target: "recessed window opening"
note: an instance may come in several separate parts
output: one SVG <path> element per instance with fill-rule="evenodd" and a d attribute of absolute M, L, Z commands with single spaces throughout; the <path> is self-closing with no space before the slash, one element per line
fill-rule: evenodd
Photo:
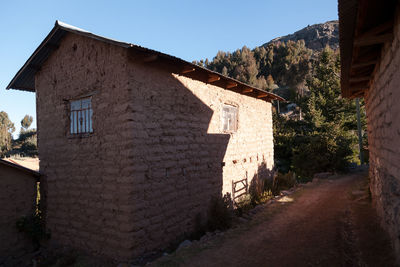
<path fill-rule="evenodd" d="M 234 106 L 230 105 L 224 104 L 222 110 L 222 124 L 223 132 L 236 132 L 238 127 L 238 108 Z"/>
<path fill-rule="evenodd" d="M 93 133 L 92 118 L 93 112 L 91 102 L 91 98 L 82 98 L 84 99 L 74 100 L 70 101 L 70 133 L 72 134 Z"/>

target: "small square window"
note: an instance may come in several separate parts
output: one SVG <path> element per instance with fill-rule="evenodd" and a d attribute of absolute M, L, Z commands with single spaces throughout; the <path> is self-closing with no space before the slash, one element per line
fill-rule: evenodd
<path fill-rule="evenodd" d="M 92 117 L 93 113 L 91 102 L 91 98 L 84 98 L 82 99 L 70 101 L 70 133 L 72 134 L 93 133 L 92 121 Z"/>
<path fill-rule="evenodd" d="M 224 104 L 222 110 L 222 126 L 223 132 L 236 132 L 238 127 L 238 108 L 234 106 Z"/>

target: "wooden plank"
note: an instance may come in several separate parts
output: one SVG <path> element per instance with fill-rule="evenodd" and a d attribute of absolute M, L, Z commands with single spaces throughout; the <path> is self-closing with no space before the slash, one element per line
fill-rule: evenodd
<path fill-rule="evenodd" d="M 242 90 L 242 93 L 248 93 L 253 92 L 253 89 L 251 88 L 246 88 Z"/>
<path fill-rule="evenodd" d="M 218 81 L 220 80 L 220 76 L 216 75 L 209 75 L 207 81 L 208 83 L 212 83 L 213 82 Z"/>
<path fill-rule="evenodd" d="M 372 61 L 358 62 L 351 65 L 351 68 L 358 68 L 374 65 L 377 63 L 377 60 L 370 60 Z"/>
<path fill-rule="evenodd" d="M 237 199 L 247 194 L 247 192 L 244 192 L 240 194 L 236 196 L 235 195 L 235 199 Z"/>
<path fill-rule="evenodd" d="M 268 94 L 266 93 L 259 93 L 257 96 L 257 98 L 263 98 L 268 96 Z"/>
<path fill-rule="evenodd" d="M 393 34 L 391 33 L 388 33 L 380 35 L 375 35 L 369 36 L 363 35 L 359 37 L 355 38 L 354 42 L 354 46 L 367 46 L 371 45 L 380 44 L 390 41 L 393 39 Z"/>
<path fill-rule="evenodd" d="M 233 88 L 238 86 L 238 84 L 234 82 L 227 82 L 226 87 L 228 89 Z"/>
<path fill-rule="evenodd" d="M 386 33 L 389 31 L 393 30 L 393 26 L 394 22 L 393 20 L 390 20 L 386 22 L 376 26 L 366 31 L 361 34 L 359 35 L 361 36 L 365 36 L 363 35 L 370 36 L 377 35 L 379 34 Z"/>
<path fill-rule="evenodd" d="M 183 70 L 180 71 L 181 75 L 182 74 L 193 72 L 195 71 L 195 68 L 193 67 L 184 67 Z"/>
<path fill-rule="evenodd" d="M 351 84 L 349 85 L 350 91 L 350 93 L 353 93 L 354 91 L 363 90 L 367 90 L 369 87 L 368 83 L 363 83 L 361 84 L 357 84 L 351 85 Z"/>
<path fill-rule="evenodd" d="M 366 90 L 359 90 L 361 91 L 357 91 L 353 93 L 354 98 L 355 97 L 359 97 L 363 95 L 364 95 L 365 91 Z"/>
<path fill-rule="evenodd" d="M 359 77 L 350 77 L 349 81 L 351 82 L 349 83 L 353 83 L 360 82 L 369 81 L 371 78 L 371 76 L 363 76 Z"/>

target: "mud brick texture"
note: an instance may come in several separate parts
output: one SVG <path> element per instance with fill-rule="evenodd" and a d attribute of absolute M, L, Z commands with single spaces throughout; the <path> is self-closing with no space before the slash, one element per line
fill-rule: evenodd
<path fill-rule="evenodd" d="M 248 177 L 249 182 L 260 173 L 268 173 L 273 167 L 273 147 L 271 102 L 243 95 L 169 72 L 155 63 L 139 63 L 130 57 L 127 49 L 74 34 L 67 34 L 59 47 L 48 59 L 37 74 L 35 79 L 37 100 L 38 140 L 41 173 L 46 196 L 46 221 L 54 242 L 113 258 L 128 259 L 165 247 L 180 240 L 195 229 L 195 217 L 206 220 L 211 197 L 232 192 L 232 182 Z M 93 111 L 93 133 L 87 136 L 75 136 L 70 134 L 69 101 L 83 97 L 91 96 Z M 225 103 L 238 108 L 238 130 L 234 133 L 223 133 L 222 128 L 222 108 Z"/>
<path fill-rule="evenodd" d="M 368 135 L 370 159 L 370 175 L 371 183 L 370 188 L 377 207 L 378 213 L 382 219 L 382 223 L 389 233 L 398 257 L 398 262 L 400 262 L 400 102 L 400 25 L 400 15 L 398 11 L 395 22 L 393 42 L 385 45 L 383 49 L 379 66 L 374 76 L 373 84 L 366 96 L 366 104 L 368 123 Z"/>
<path fill-rule="evenodd" d="M 18 263 L 19 258 L 33 251 L 32 240 L 28 238 L 25 234 L 17 230 L 16 223 L 21 217 L 33 215 L 35 211 L 36 192 L 36 179 L 32 174 L 10 166 L 0 163 L 0 183 L 1 181 L 0 191 L 0 266 L 13 266 Z"/>

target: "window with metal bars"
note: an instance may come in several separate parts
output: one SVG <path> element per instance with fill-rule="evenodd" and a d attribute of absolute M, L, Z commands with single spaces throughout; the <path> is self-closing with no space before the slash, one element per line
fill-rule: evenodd
<path fill-rule="evenodd" d="M 234 106 L 230 105 L 224 104 L 222 110 L 222 128 L 223 132 L 227 132 L 232 133 L 237 131 L 238 125 L 238 108 Z"/>
<path fill-rule="evenodd" d="M 70 133 L 72 134 L 93 133 L 92 118 L 93 112 L 91 102 L 91 98 L 82 98 L 84 99 L 74 100 L 70 101 Z"/>

